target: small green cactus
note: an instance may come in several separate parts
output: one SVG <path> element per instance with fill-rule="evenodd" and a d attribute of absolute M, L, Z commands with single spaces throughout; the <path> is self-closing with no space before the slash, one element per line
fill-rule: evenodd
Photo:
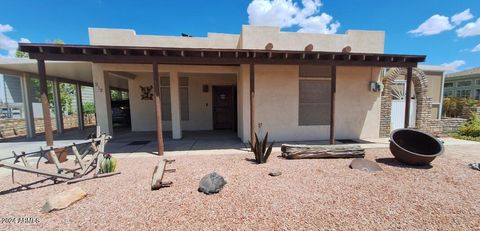
<path fill-rule="evenodd" d="M 116 168 L 117 164 L 117 159 L 111 156 L 111 154 L 107 153 L 104 154 L 104 158 L 102 161 L 100 166 L 99 173 L 107 173 L 114 172 Z"/>

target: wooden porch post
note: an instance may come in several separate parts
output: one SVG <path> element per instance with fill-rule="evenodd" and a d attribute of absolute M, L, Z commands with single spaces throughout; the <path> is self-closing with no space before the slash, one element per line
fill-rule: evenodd
<path fill-rule="evenodd" d="M 254 65 L 252 62 L 250 65 L 250 134 L 250 141 L 254 146 L 255 144 L 255 138 L 254 133 L 255 135 L 255 107 L 254 103 L 255 103 L 254 99 L 255 93 L 255 74 Z"/>
<path fill-rule="evenodd" d="M 53 132 L 50 112 L 49 105 L 47 89 L 47 83 L 46 74 L 45 61 L 41 59 L 37 60 L 38 71 L 40 83 L 40 94 L 42 106 L 45 135 L 45 139 L 47 144 L 47 146 L 53 146 Z"/>
<path fill-rule="evenodd" d="M 160 89 L 159 78 L 158 67 L 158 63 L 154 62 L 153 65 L 153 71 L 154 93 L 154 98 L 156 117 L 157 140 L 157 146 L 158 154 L 159 156 L 163 156 L 164 152 L 163 131 L 162 126 L 162 117 L 161 106 Z"/>
<path fill-rule="evenodd" d="M 408 67 L 407 70 L 406 83 L 406 87 L 405 106 L 405 114 L 404 127 L 407 128 L 409 127 L 410 115 L 411 96 L 411 90 L 412 72 L 412 67 Z"/>
<path fill-rule="evenodd" d="M 335 144 L 335 136 L 336 138 L 335 131 L 335 103 L 336 83 L 336 66 L 333 65 L 331 68 L 331 90 L 330 109 L 330 144 Z"/>

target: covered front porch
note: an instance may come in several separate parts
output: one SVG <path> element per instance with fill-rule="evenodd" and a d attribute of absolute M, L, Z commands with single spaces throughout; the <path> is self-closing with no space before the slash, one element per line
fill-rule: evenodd
<path fill-rule="evenodd" d="M 111 72 L 137 71 L 151 73 L 151 78 L 153 93 L 145 92 L 145 97 L 153 99 L 154 112 L 148 110 L 141 115 L 146 116 L 154 116 L 155 125 L 150 121 L 147 125 L 150 131 L 156 131 L 158 155 L 162 155 L 165 150 L 165 143 L 164 132 L 170 130 L 172 139 L 183 139 L 181 103 L 181 96 L 180 89 L 182 85 L 180 78 L 182 73 L 211 73 L 211 68 L 217 68 L 221 74 L 230 69 L 237 77 L 237 85 L 242 85 L 239 89 L 238 100 L 242 102 L 238 108 L 238 135 L 244 141 L 253 140 L 254 133 L 260 131 L 262 121 L 267 113 L 275 117 L 275 111 L 265 111 L 271 99 L 277 103 L 288 98 L 295 99 L 298 95 L 285 98 L 274 95 L 262 95 L 262 89 L 271 89 L 268 85 L 270 81 L 279 80 L 269 74 L 283 75 L 277 70 L 285 70 L 280 67 L 297 67 L 301 65 L 322 65 L 328 67 L 328 78 L 324 78 L 329 84 L 324 86 L 328 88 L 329 97 L 324 96 L 325 106 L 322 121 L 328 121 L 320 126 L 310 126 L 309 129 L 297 129 L 299 136 L 328 138 L 330 144 L 336 144 L 336 111 L 337 69 L 341 74 L 341 78 L 345 78 L 347 74 L 345 67 L 402 67 L 407 68 L 407 85 L 410 86 L 413 67 L 425 60 L 425 56 L 364 53 L 336 52 L 326 52 L 312 51 L 311 46 L 306 46 L 304 51 L 271 50 L 273 46 L 266 46 L 264 50 L 234 49 L 167 48 L 115 46 L 87 46 L 36 44 L 21 44 L 19 49 L 29 53 L 31 58 L 37 59 L 40 78 L 43 108 L 48 108 L 48 99 L 46 94 L 45 67 L 45 60 L 91 61 L 96 108 L 97 124 L 101 129 L 101 133 L 114 134 L 111 118 L 111 111 L 109 101 L 109 95 L 105 93 L 110 87 L 104 73 Z M 170 102 L 170 128 L 164 124 L 163 106 L 161 86 L 162 77 L 169 76 Z M 53 140 L 51 129 L 51 124 L 45 123 L 47 145 L 53 145 Z M 288 122 L 296 128 L 300 128 L 301 124 L 294 117 L 281 122 Z M 408 122 L 410 100 L 407 99 L 405 118 Z M 283 78 L 297 76 L 294 70 Z M 259 89 L 258 102 L 256 92 L 256 85 L 264 87 Z M 49 110 L 44 110 L 45 118 L 50 118 Z M 370 87 L 375 92 L 379 92 L 379 86 Z M 270 129 L 282 124 L 270 124 Z M 292 103 L 292 105 L 298 105 L 298 101 Z M 407 93 L 412 90 L 408 86 Z M 315 136 L 321 132 L 323 136 Z M 263 115 L 258 120 L 257 115 Z M 288 132 L 291 126 L 283 132 Z M 260 78 L 256 79 L 258 73 Z"/>

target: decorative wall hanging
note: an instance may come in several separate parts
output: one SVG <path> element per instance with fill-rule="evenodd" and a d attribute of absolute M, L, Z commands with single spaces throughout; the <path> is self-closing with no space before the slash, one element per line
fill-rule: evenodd
<path fill-rule="evenodd" d="M 140 86 L 141 90 L 141 100 L 153 100 L 153 95 L 152 91 L 153 87 L 152 85 L 148 86 Z"/>

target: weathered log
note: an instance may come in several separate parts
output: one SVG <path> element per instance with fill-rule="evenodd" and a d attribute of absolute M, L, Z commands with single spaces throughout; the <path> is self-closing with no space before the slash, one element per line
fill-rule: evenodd
<path fill-rule="evenodd" d="M 294 145 L 284 144 L 281 146 L 282 156 L 287 159 L 305 159 L 328 158 L 363 158 L 365 155 L 365 150 L 358 145 L 315 145 L 311 146 L 303 145 Z"/>
<path fill-rule="evenodd" d="M 85 191 L 78 187 L 75 187 L 71 189 L 60 193 L 53 196 L 49 197 L 47 201 L 42 208 L 42 211 L 46 213 L 50 212 L 54 210 L 60 210 L 65 208 L 69 206 L 79 200 L 80 200 L 86 196 L 88 195 Z"/>
<path fill-rule="evenodd" d="M 171 182 L 163 182 L 163 177 L 165 172 L 175 172 L 175 169 L 164 169 L 166 168 L 166 164 L 169 164 L 174 162 L 174 160 L 161 159 L 155 168 L 153 173 L 151 185 L 151 190 L 157 190 L 163 187 L 167 187 L 171 185 L 173 183 Z"/>
<path fill-rule="evenodd" d="M 112 176 L 114 175 L 121 174 L 121 172 L 108 172 L 110 173 L 95 174 L 91 176 L 87 177 L 84 177 L 84 175 L 81 175 L 81 176 L 68 181 L 67 180 L 67 184 L 77 183 L 78 182 L 88 180 L 99 178 Z"/>

